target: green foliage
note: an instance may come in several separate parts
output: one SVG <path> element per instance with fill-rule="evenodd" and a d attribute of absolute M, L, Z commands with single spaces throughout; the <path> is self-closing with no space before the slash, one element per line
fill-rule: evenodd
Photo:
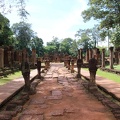
<path fill-rule="evenodd" d="M 27 19 L 27 15 L 28 15 L 30 14 L 26 11 L 25 6 L 26 8 L 26 2 L 25 4 L 26 0 L 0 0 L 0 12 L 4 14 L 6 14 L 12 12 L 12 8 L 15 8 L 17 10 L 18 14 L 23 22 L 25 19 Z"/>
<path fill-rule="evenodd" d="M 32 48 L 36 49 L 36 53 L 38 57 L 45 55 L 44 54 L 43 40 L 40 38 L 36 36 L 31 40 L 31 50 Z"/>
<path fill-rule="evenodd" d="M 13 24 L 12 29 L 12 30 L 15 35 L 17 42 L 16 41 L 17 44 L 16 45 L 17 49 L 29 48 L 30 50 L 30 43 L 33 38 L 34 38 L 35 34 L 33 30 L 31 29 L 31 25 L 27 23 L 23 22 L 19 22 L 21 23 L 17 23 Z"/>
<path fill-rule="evenodd" d="M 60 51 L 65 54 L 70 54 L 71 45 L 73 44 L 73 39 L 69 38 L 66 38 L 62 40 L 60 46 Z"/>
<path fill-rule="evenodd" d="M 102 39 L 103 41 L 107 35 L 109 37 L 107 38 L 112 38 L 112 42 L 115 46 L 116 47 L 120 45 L 119 38 L 119 32 L 118 28 L 115 28 L 119 26 L 120 26 L 120 0 L 89 0 L 89 4 L 88 2 L 89 7 L 88 9 L 83 11 L 82 14 L 83 18 L 85 22 L 90 20 L 92 18 L 96 20 L 99 20 L 100 24 L 99 27 L 100 33 L 100 35 Z"/>
<path fill-rule="evenodd" d="M 120 24 L 120 1 L 118 0 L 89 0 L 89 7 L 88 9 L 83 11 L 82 14 L 82 15 L 84 19 L 84 21 L 87 21 L 91 19 L 92 18 L 94 18 L 96 20 L 100 20 L 100 24 L 101 28 L 109 28 L 114 27 L 119 24 Z"/>
<path fill-rule="evenodd" d="M 74 40 L 71 38 L 66 38 L 60 41 L 57 37 L 53 37 L 53 40 L 51 42 L 47 42 L 47 46 L 45 46 L 45 53 L 50 54 L 60 54 L 58 53 L 67 54 L 73 56 L 77 56 L 77 52 L 78 50 L 76 40 Z"/>
<path fill-rule="evenodd" d="M 61 52 L 59 50 L 59 48 L 60 44 L 58 38 L 57 37 L 53 37 L 53 40 L 51 42 L 47 42 L 47 46 L 45 48 L 45 53 L 49 54 L 53 54 Z"/>
<path fill-rule="evenodd" d="M 0 13 L 0 46 L 5 45 L 11 45 L 12 44 L 12 40 L 11 37 L 13 34 L 10 28 L 9 20 Z"/>
<path fill-rule="evenodd" d="M 77 31 L 77 34 L 75 36 L 79 38 L 77 42 L 78 46 L 78 48 L 81 48 L 85 51 L 90 48 L 93 48 L 94 46 L 94 41 L 92 40 L 91 31 L 90 29 L 86 29 L 86 30 L 79 29 L 79 31 Z"/>
<path fill-rule="evenodd" d="M 117 49 L 118 46 L 119 48 L 120 46 L 120 27 L 118 26 L 117 25 L 115 29 L 114 27 L 114 29 L 111 36 L 111 41 Z"/>

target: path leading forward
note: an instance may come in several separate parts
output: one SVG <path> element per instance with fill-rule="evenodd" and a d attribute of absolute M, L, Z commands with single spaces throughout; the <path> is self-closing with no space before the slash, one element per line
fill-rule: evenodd
<path fill-rule="evenodd" d="M 102 105 L 102 103 L 100 102 L 93 96 L 85 90 L 81 83 L 81 80 L 77 81 L 73 74 L 69 73 L 66 68 L 62 64 L 58 63 L 53 63 L 45 76 L 44 80 L 38 84 L 37 89 L 36 87 L 37 92 L 36 94 L 31 96 L 30 100 L 25 104 L 24 109 L 16 118 L 13 118 L 13 120 L 61 120 L 116 120 L 113 115 L 109 110 L 109 109 Z"/>

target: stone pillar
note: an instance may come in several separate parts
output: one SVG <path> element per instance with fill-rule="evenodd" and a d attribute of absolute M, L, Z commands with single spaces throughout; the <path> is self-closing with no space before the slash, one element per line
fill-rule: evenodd
<path fill-rule="evenodd" d="M 71 62 L 71 73 L 74 73 L 74 59 L 72 59 Z"/>
<path fill-rule="evenodd" d="M 4 49 L 0 48 L 0 68 L 3 68 L 4 66 Z"/>
<path fill-rule="evenodd" d="M 118 54 L 119 63 L 120 65 L 120 51 Z"/>
<path fill-rule="evenodd" d="M 104 69 L 105 65 L 105 49 L 102 49 L 102 66 Z"/>
<path fill-rule="evenodd" d="M 118 64 L 119 63 L 118 52 L 119 51 L 115 51 L 114 53 L 115 57 L 115 64 Z"/>
<path fill-rule="evenodd" d="M 90 83 L 91 85 L 95 85 L 96 81 L 95 83 L 96 78 L 97 64 L 97 60 L 95 59 L 95 55 L 93 59 L 92 57 L 89 61 L 89 67 L 90 79 Z"/>
<path fill-rule="evenodd" d="M 81 78 L 81 67 L 83 63 L 82 59 L 78 59 L 77 62 L 77 69 L 78 71 L 77 78 Z"/>
<path fill-rule="evenodd" d="M 22 51 L 18 51 L 18 59 L 20 65 L 22 62 Z"/>
<path fill-rule="evenodd" d="M 27 57 L 27 53 L 26 49 L 23 49 L 22 52 L 22 60 L 25 61 L 27 60 L 28 62 Z"/>
<path fill-rule="evenodd" d="M 82 49 L 78 50 L 80 51 L 80 59 L 83 59 L 83 53 Z"/>
<path fill-rule="evenodd" d="M 12 64 L 11 61 L 11 51 L 8 51 L 8 65 L 10 68 Z"/>
<path fill-rule="evenodd" d="M 9 65 L 7 64 L 9 63 L 8 60 L 8 47 L 5 47 L 4 50 L 4 67 Z"/>
<path fill-rule="evenodd" d="M 36 61 L 36 50 L 34 49 L 32 49 L 32 64 L 35 65 Z"/>
<path fill-rule="evenodd" d="M 109 48 L 110 52 L 110 69 L 113 69 L 113 48 L 115 47 L 111 47 Z"/>
<path fill-rule="evenodd" d="M 41 59 L 39 58 L 37 58 L 37 68 L 38 74 L 38 78 L 41 78 Z"/>
<path fill-rule="evenodd" d="M 92 57 L 92 49 L 89 49 L 89 59 L 93 58 Z"/>
<path fill-rule="evenodd" d="M 14 55 L 15 51 L 13 49 L 11 52 L 11 59 L 12 67 L 14 65 L 15 59 Z"/>
<path fill-rule="evenodd" d="M 86 62 L 90 61 L 89 60 L 89 50 L 87 50 L 86 53 Z"/>

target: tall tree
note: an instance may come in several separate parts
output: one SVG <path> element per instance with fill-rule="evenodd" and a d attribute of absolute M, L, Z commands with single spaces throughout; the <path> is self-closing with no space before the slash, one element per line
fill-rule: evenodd
<path fill-rule="evenodd" d="M 89 7 L 88 9 L 83 11 L 82 14 L 83 18 L 85 22 L 90 20 L 92 18 L 96 20 L 99 20 L 100 22 L 100 27 L 98 27 L 102 30 L 101 35 L 101 36 L 104 40 L 107 35 L 108 37 L 108 48 L 109 46 L 109 38 L 113 36 L 110 35 L 115 35 L 116 33 L 114 33 L 115 31 L 111 29 L 115 29 L 117 31 L 116 27 L 117 28 L 120 27 L 120 0 L 89 0 L 89 4 L 88 2 Z M 115 39 L 118 40 L 113 42 L 112 40 L 113 43 L 118 43 L 117 41 L 120 39 Z M 119 32 L 117 33 L 118 35 L 119 33 Z M 112 34 L 111 33 L 112 31 Z M 119 45 L 120 47 L 120 44 Z"/>
<path fill-rule="evenodd" d="M 88 2 L 89 7 L 88 9 L 83 11 L 82 14 L 82 15 L 84 19 L 84 21 L 87 21 L 91 19 L 92 18 L 94 18 L 96 20 L 100 20 L 100 24 L 101 28 L 105 28 L 109 29 L 109 28 L 117 26 L 115 25 L 120 25 L 120 0 L 89 0 L 89 4 Z"/>
<path fill-rule="evenodd" d="M 43 40 L 42 39 L 36 36 L 31 40 L 31 48 L 37 49 L 36 50 L 36 52 L 38 56 L 39 57 L 44 55 L 44 53 Z"/>
<path fill-rule="evenodd" d="M 18 14 L 23 21 L 26 19 L 28 14 L 30 14 L 26 11 L 25 6 L 26 8 L 26 2 L 25 4 L 26 0 L 0 0 L 0 12 L 4 14 L 10 13 L 12 10 L 12 8 L 16 8 L 18 13 Z"/>
<path fill-rule="evenodd" d="M 12 45 L 12 41 L 11 37 L 13 34 L 13 33 L 10 28 L 10 25 L 9 20 L 0 13 L 0 46 L 5 45 Z"/>
<path fill-rule="evenodd" d="M 65 54 L 71 54 L 70 50 L 71 48 L 72 42 L 73 44 L 73 39 L 69 38 L 66 38 L 62 40 L 60 46 L 60 51 Z"/>
<path fill-rule="evenodd" d="M 31 24 L 23 22 L 19 22 L 21 23 L 17 23 L 13 24 L 12 29 L 12 30 L 15 35 L 17 41 L 17 45 L 16 45 L 18 49 L 29 48 L 30 50 L 30 43 L 33 38 L 34 38 L 35 34 L 33 30 L 31 28 Z"/>
<path fill-rule="evenodd" d="M 77 38 L 78 36 L 77 45 L 78 43 L 78 48 L 82 48 L 85 52 L 86 50 L 87 49 L 95 47 L 94 44 L 94 42 L 91 36 L 91 30 L 89 29 L 84 29 L 86 30 L 79 29 L 75 35 Z"/>
<path fill-rule="evenodd" d="M 46 51 L 48 54 L 59 53 L 59 45 L 60 47 L 59 39 L 57 37 L 53 37 L 53 40 L 51 42 L 47 42 L 47 46 L 45 47 Z"/>

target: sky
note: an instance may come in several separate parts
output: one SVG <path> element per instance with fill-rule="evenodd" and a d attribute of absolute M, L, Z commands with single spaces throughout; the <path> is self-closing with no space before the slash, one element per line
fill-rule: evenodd
<path fill-rule="evenodd" d="M 98 23 L 97 22 L 92 20 L 88 22 L 84 23 L 83 19 L 81 15 L 82 11 L 88 8 L 87 7 L 88 0 L 27 0 L 26 3 L 26 9 L 29 14 L 28 19 L 26 22 L 31 24 L 32 26 L 32 30 L 37 33 L 37 36 L 43 39 L 44 45 L 46 45 L 46 43 L 52 41 L 53 36 L 58 38 L 61 39 L 67 38 L 69 37 L 73 39 L 75 39 L 75 35 L 78 30 L 81 29 L 85 29 L 94 27 L 94 25 Z M 12 12 L 6 15 L 6 17 L 10 20 L 10 24 L 18 23 L 20 21 L 20 17 L 18 15 L 17 17 L 17 12 L 18 11 L 14 10 Z"/>

